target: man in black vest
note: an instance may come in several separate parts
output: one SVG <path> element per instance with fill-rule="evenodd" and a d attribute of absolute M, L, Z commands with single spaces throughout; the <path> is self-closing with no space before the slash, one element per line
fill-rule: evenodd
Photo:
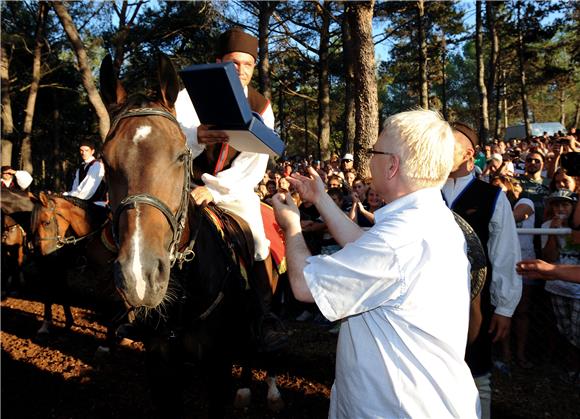
<path fill-rule="evenodd" d="M 267 351 L 278 349 L 287 343 L 288 338 L 280 322 L 271 311 L 272 292 L 270 286 L 272 275 L 272 264 L 269 249 L 269 241 L 266 237 L 261 214 L 260 200 L 254 189 L 263 178 L 267 167 L 269 155 L 247 152 L 239 152 L 228 144 L 229 137 L 224 131 L 210 130 L 208 126 L 201 125 L 187 92 L 184 88 L 179 94 L 175 105 L 177 118 L 186 136 L 188 145 L 192 149 L 194 156 L 204 153 L 207 168 L 201 179 L 204 184 L 193 188 L 192 197 L 199 206 L 213 201 L 220 207 L 232 212 L 247 222 L 252 232 L 255 248 L 253 273 L 251 277 L 251 286 L 258 294 L 261 313 L 257 333 L 261 349 Z M 274 114 L 269 100 L 249 85 L 255 68 L 258 52 L 258 39 L 238 28 L 233 28 L 222 34 L 219 39 L 216 62 L 230 62 L 234 64 L 252 111 L 260 115 L 267 126 L 274 130 Z"/>
<path fill-rule="evenodd" d="M 480 394 L 482 418 L 490 418 L 491 394 L 492 344 L 509 337 L 511 318 L 521 297 L 522 283 L 521 279 L 514 269 L 514 264 L 518 262 L 521 254 L 514 217 L 508 200 L 504 192 L 499 188 L 477 179 L 473 173 L 475 148 L 480 143 L 477 134 L 467 125 L 460 123 L 452 124 L 456 141 L 454 167 L 442 191 L 447 205 L 467 221 L 479 237 L 486 254 L 488 268 L 486 283 L 481 294 L 482 325 L 475 341 L 468 345 L 466 353 L 466 360 L 470 368 Z"/>
<path fill-rule="evenodd" d="M 101 161 L 95 158 L 95 144 L 90 140 L 86 139 L 80 142 L 79 151 L 81 157 L 83 161 L 77 169 L 75 175 L 71 190 L 62 194 L 65 195 L 76 197 L 93 203 L 103 207 L 107 206 L 107 191 L 106 182 L 103 181 L 105 173 L 104 165 Z"/>

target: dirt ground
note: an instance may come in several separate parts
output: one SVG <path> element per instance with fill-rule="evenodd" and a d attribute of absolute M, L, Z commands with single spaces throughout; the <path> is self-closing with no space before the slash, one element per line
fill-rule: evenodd
<path fill-rule="evenodd" d="M 96 355 L 96 348 L 104 343 L 105 331 L 88 304 L 79 304 L 74 307 L 75 325 L 71 330 L 64 330 L 64 316 L 61 306 L 54 306 L 56 324 L 49 340 L 42 342 L 35 340 L 35 333 L 41 323 L 42 306 L 38 290 L 25 288 L 18 295 L 4 298 L 1 304 L 1 415 L 3 419 L 20 418 L 80 418 L 84 419 L 123 418 L 150 418 L 155 416 L 145 376 L 143 346 L 135 343 L 122 346 L 108 355 Z M 265 371 L 254 369 L 252 386 L 253 396 L 251 408 L 236 410 L 228 408 L 228 418 L 327 418 L 330 391 L 334 374 L 335 349 L 337 337 L 328 332 L 329 326 L 295 321 L 289 317 L 285 322 L 292 334 L 291 345 L 279 379 L 279 386 L 286 408 L 280 413 L 269 412 L 266 405 Z M 555 359 L 543 359 L 531 370 L 513 368 L 509 376 L 494 372 L 494 383 L 492 412 L 493 418 L 577 418 L 580 410 L 580 388 L 564 384 L 558 378 L 559 370 Z M 187 416 L 193 418 L 205 418 L 205 393 L 202 379 L 193 367 L 185 366 L 191 379 L 186 390 L 187 397 L 186 404 Z M 233 374 L 239 374 L 238 368 L 234 368 Z"/>

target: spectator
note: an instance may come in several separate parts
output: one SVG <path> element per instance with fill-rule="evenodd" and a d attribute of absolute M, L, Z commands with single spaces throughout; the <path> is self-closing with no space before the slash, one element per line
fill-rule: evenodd
<path fill-rule="evenodd" d="M 568 175 L 566 169 L 559 167 L 555 172 L 549 185 L 549 191 L 553 192 L 560 189 L 566 189 L 577 193 L 577 186 L 579 186 L 576 178 Z"/>
<path fill-rule="evenodd" d="M 568 281 L 575 283 L 580 283 L 580 265 L 568 265 L 552 264 L 539 259 L 535 259 L 533 260 L 523 260 L 517 263 L 516 269 L 519 274 L 525 277 L 547 281 L 556 280 Z"/>
<path fill-rule="evenodd" d="M 62 193 L 66 196 L 71 196 L 88 201 L 103 207 L 107 206 L 107 185 L 104 181 L 105 169 L 103 164 L 100 160 L 95 158 L 95 146 L 92 140 L 86 139 L 80 142 L 79 151 L 82 161 L 81 165 L 77 169 L 75 173 L 75 177 L 70 191 Z"/>
<path fill-rule="evenodd" d="M 501 341 L 508 336 L 512 316 L 520 299 L 522 284 L 513 267 L 517 261 L 521 259 L 515 223 L 510 204 L 505 194 L 498 188 L 475 178 L 473 174 L 474 166 L 474 150 L 479 141 L 477 134 L 467 125 L 460 123 L 453 123 L 456 144 L 454 168 L 442 190 L 445 200 L 450 208 L 466 220 L 477 234 L 485 250 L 488 267 L 486 282 L 481 295 L 482 324 L 479 333 L 474 342 L 467 346 L 466 359 L 479 390 L 483 418 L 490 418 L 491 394 L 492 344 Z"/>
<path fill-rule="evenodd" d="M 357 177 L 356 171 L 353 169 L 348 169 L 344 172 L 344 176 L 345 186 L 350 190 L 352 190 L 354 181 Z"/>
<path fill-rule="evenodd" d="M 580 312 L 580 284 L 558 280 L 546 282 L 546 291 L 550 293 L 557 326 L 559 331 L 566 339 L 563 350 L 566 356 L 562 357 L 566 371 L 561 378 L 572 384 L 580 383 L 578 375 L 580 371 L 579 355 L 580 345 L 580 324 L 577 319 Z M 580 265 L 580 247 L 573 243 L 571 236 L 542 235 L 542 256 L 547 262 L 562 265 Z M 570 190 L 557 190 L 549 195 L 546 200 L 553 217 L 542 224 L 543 228 L 554 228 L 567 227 L 578 198 Z"/>
<path fill-rule="evenodd" d="M 353 155 L 349 153 L 347 153 L 342 157 L 340 165 L 340 173 L 342 178 L 346 180 L 346 172 L 353 169 Z"/>
<path fill-rule="evenodd" d="M 27 171 L 23 170 L 15 170 L 8 166 L 2 166 L 1 170 L 2 172 L 2 176 L 1 187 L 12 190 L 21 191 L 26 191 L 31 184 L 33 180 L 32 176 Z"/>
<path fill-rule="evenodd" d="M 353 203 L 349 211 L 349 218 L 357 223 L 362 229 L 368 229 L 375 224 L 375 218 L 374 213 L 383 206 L 383 202 L 378 193 L 371 186 L 367 191 L 364 201 L 363 203 L 357 197 L 355 201 L 353 198 Z"/>
<path fill-rule="evenodd" d="M 544 207 L 544 198 L 548 195 L 549 191 L 546 180 L 543 178 L 542 173 L 544 165 L 544 154 L 536 150 L 532 150 L 527 155 L 525 159 L 525 174 L 519 178 L 522 189 L 522 198 L 527 198 L 531 199 L 535 207 L 535 227 L 539 227 L 543 221 Z M 540 247 L 539 238 L 536 236 L 534 243 L 536 251 L 536 255 L 540 256 Z"/>
<path fill-rule="evenodd" d="M 285 232 L 291 287 L 299 300 L 315 302 L 329 320 L 342 320 L 338 343 L 335 380 L 331 393 L 329 418 L 390 417 L 450 417 L 473 418 L 479 414 L 477 393 L 463 358 L 467 335 L 469 306 L 468 265 L 465 252 L 465 240 L 452 215 L 441 200 L 440 187 L 451 169 L 453 157 L 453 138 L 449 125 L 433 112 L 421 110 L 397 114 L 389 118 L 373 149 L 370 164 L 375 187 L 388 204 L 375 214 L 377 224 L 366 233 L 345 216 L 324 191 L 324 185 L 312 169 L 309 177 L 296 175 L 291 181 L 304 199 L 314 202 L 342 249 L 333 255 L 311 257 L 300 233 L 299 215 L 293 201 L 284 195 L 275 195 L 274 201 L 277 220 Z"/>
<path fill-rule="evenodd" d="M 327 184 L 328 189 L 337 188 L 338 188 L 342 189 L 343 185 L 343 182 L 341 177 L 335 174 L 328 177 Z"/>

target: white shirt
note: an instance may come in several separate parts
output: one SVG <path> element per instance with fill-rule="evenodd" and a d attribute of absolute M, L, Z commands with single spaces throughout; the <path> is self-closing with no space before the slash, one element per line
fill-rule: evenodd
<path fill-rule="evenodd" d="M 343 319 L 338 342 L 335 381 L 331 392 L 330 418 L 349 418 L 450 417 L 473 418 L 478 416 L 479 408 L 478 394 L 469 369 L 464 361 L 468 325 L 470 298 L 469 264 L 466 255 L 466 243 L 461 231 L 443 200 L 439 189 L 431 188 L 415 192 L 388 204 L 375 212 L 375 225 L 358 239 L 333 255 L 309 257 L 304 273 L 307 284 L 321 312 L 330 320 Z"/>
<path fill-rule="evenodd" d="M 535 259 L 536 257 L 533 240 L 534 234 L 517 234 L 520 242 L 521 254 L 522 259 Z M 526 219 L 521 221 L 517 223 L 517 227 L 522 228 L 534 228 L 535 222 L 535 214 L 533 201 L 528 198 L 521 198 L 514 206 L 514 210 L 518 207 L 522 205 L 531 208 L 532 213 Z"/>
<path fill-rule="evenodd" d="M 93 196 L 104 177 L 105 173 L 104 165 L 100 161 L 96 161 L 88 170 L 87 174 L 83 180 L 79 182 L 80 176 L 79 169 L 77 169 L 71 190 L 62 194 L 64 195 L 73 196 L 84 200 L 88 200 Z M 89 160 L 84 162 L 85 167 L 96 159 L 92 156 Z M 95 202 L 95 204 L 103 206 L 107 204 L 101 201 L 99 202 Z"/>
<path fill-rule="evenodd" d="M 489 239 L 487 245 L 488 253 L 492 269 L 490 289 L 491 303 L 495 308 L 495 313 L 507 317 L 512 317 L 521 297 L 522 285 L 521 277 L 515 272 L 515 263 L 521 260 L 521 254 L 515 222 L 510 204 L 504 192 L 500 191 L 489 225 Z M 449 178 L 442 188 L 446 201 L 451 205 L 475 177 L 470 174 L 456 179 Z"/>
<path fill-rule="evenodd" d="M 202 175 L 202 180 L 213 196 L 214 200 L 217 204 L 240 200 L 250 194 L 255 194 L 254 187 L 262 180 L 267 168 L 269 155 L 247 152 L 241 152 L 233 161 L 229 168 L 220 172 L 216 176 L 206 173 Z M 194 158 L 202 152 L 206 146 L 197 142 L 197 128 L 200 122 L 187 92 L 184 88 L 178 95 L 175 105 L 177 118 L 186 136 L 188 146 L 192 149 Z M 264 124 L 274 130 L 275 119 L 272 108 L 269 103 L 262 116 Z M 246 86 L 245 91 L 247 97 L 248 91 Z"/>

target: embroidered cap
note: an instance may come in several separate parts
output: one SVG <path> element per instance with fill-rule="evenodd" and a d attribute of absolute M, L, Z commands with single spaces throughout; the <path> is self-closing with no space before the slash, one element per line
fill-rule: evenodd
<path fill-rule="evenodd" d="M 472 128 L 465 124 L 461 122 L 455 122 L 450 124 L 453 130 L 460 132 L 468 138 L 472 144 L 474 148 L 479 145 L 480 145 L 480 143 L 478 135 Z"/>
<path fill-rule="evenodd" d="M 235 27 L 225 32 L 219 37 L 218 44 L 218 57 L 222 57 L 228 53 L 237 52 L 241 52 L 249 54 L 256 60 L 258 55 L 258 39 L 255 37 L 245 32 L 240 27 Z"/>

